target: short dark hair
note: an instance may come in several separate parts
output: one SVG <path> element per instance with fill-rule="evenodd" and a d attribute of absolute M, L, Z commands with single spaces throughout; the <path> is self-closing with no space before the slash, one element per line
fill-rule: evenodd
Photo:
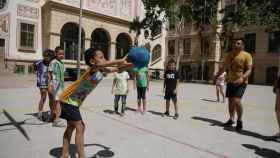
<path fill-rule="evenodd" d="M 57 46 L 55 49 L 55 53 L 56 53 L 60 50 L 64 50 L 61 46 Z"/>
<path fill-rule="evenodd" d="M 86 64 L 91 67 L 92 66 L 93 66 L 90 61 L 91 58 L 95 56 L 95 55 L 98 50 L 99 49 L 92 48 L 88 48 L 84 53 L 84 59 Z"/>
<path fill-rule="evenodd" d="M 51 49 L 48 49 L 44 50 L 44 51 L 42 55 L 44 57 L 49 57 L 47 58 L 51 59 L 55 58 L 55 52 Z"/>
<path fill-rule="evenodd" d="M 240 37 L 241 38 L 235 38 L 234 41 L 235 42 L 240 40 L 241 42 L 242 40 L 242 44 L 245 45 L 245 39 Z"/>
<path fill-rule="evenodd" d="M 174 59 L 170 59 L 167 64 L 168 64 L 168 65 L 173 63 L 176 64 L 176 61 Z"/>

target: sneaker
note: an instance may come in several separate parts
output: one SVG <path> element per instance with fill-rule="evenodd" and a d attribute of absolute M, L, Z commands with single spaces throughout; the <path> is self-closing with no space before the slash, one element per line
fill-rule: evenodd
<path fill-rule="evenodd" d="M 237 120 L 237 124 L 235 128 L 237 130 L 235 131 L 239 131 L 242 130 L 243 126 L 243 125 L 242 121 Z"/>
<path fill-rule="evenodd" d="M 179 115 L 179 114 L 176 113 L 173 118 L 176 119 L 178 119 Z"/>
<path fill-rule="evenodd" d="M 59 120 L 55 120 L 52 124 L 53 127 L 65 127 L 65 126 L 62 120 L 58 119 Z"/>
<path fill-rule="evenodd" d="M 232 126 L 234 124 L 234 120 L 233 122 L 230 118 L 226 123 L 222 124 L 227 127 L 229 126 Z"/>
<path fill-rule="evenodd" d="M 170 116 L 169 111 L 166 111 L 164 114 L 164 115 L 169 116 Z"/>
<path fill-rule="evenodd" d="M 125 114 L 126 113 L 122 112 L 121 111 L 120 116 L 124 116 Z"/>

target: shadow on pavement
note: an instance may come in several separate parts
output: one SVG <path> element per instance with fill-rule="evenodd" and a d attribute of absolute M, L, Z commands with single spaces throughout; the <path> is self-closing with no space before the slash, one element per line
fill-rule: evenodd
<path fill-rule="evenodd" d="M 8 123 L 0 124 L 0 126 L 14 125 L 16 128 L 17 129 L 21 132 L 24 137 L 29 141 L 30 139 L 26 131 L 21 125 L 25 124 L 25 121 L 17 122 L 4 108 L 3 110 L 3 114 L 7 117 L 10 122 L 11 123 Z"/>
<path fill-rule="evenodd" d="M 206 118 L 198 117 L 192 117 L 192 119 L 203 121 L 211 123 L 210 127 L 211 126 L 216 126 L 223 127 L 224 130 L 232 132 L 236 132 L 242 135 L 249 136 L 259 139 L 261 139 L 265 141 L 272 141 L 277 142 L 275 138 L 272 136 L 265 136 L 258 133 L 252 131 L 244 130 L 244 129 L 238 132 L 232 127 L 225 127 L 223 124 L 223 122 L 219 122 L 221 121 Z"/>
<path fill-rule="evenodd" d="M 46 111 L 42 113 L 42 121 L 47 123 L 52 122 L 51 119 L 51 115 L 50 117 L 51 113 L 50 111 Z M 28 113 L 24 115 L 30 115 L 36 118 L 38 118 L 38 113 Z"/>
<path fill-rule="evenodd" d="M 218 102 L 215 100 L 203 98 L 200 100 L 211 102 Z"/>
<path fill-rule="evenodd" d="M 255 150 L 255 154 L 256 154 L 265 158 L 278 158 L 280 157 L 280 153 L 276 151 L 269 149 L 265 148 L 261 148 L 257 146 L 249 144 L 242 144 L 242 146 L 247 148 L 250 149 Z"/>
<path fill-rule="evenodd" d="M 114 152 L 110 151 L 110 148 L 103 145 L 97 144 L 84 144 L 85 148 L 89 146 L 97 146 L 102 148 L 103 149 L 99 151 L 89 158 L 109 158 L 114 156 Z M 54 148 L 50 150 L 49 154 L 54 157 L 56 158 L 60 158 L 62 154 L 62 147 L 56 147 L 58 148 Z M 69 154 L 70 158 L 76 158 L 77 151 L 76 146 L 75 144 L 70 144 L 69 149 Z"/>
<path fill-rule="evenodd" d="M 114 113 L 115 115 L 115 111 L 108 109 L 102 111 L 104 112 L 104 113 L 113 115 Z"/>
<path fill-rule="evenodd" d="M 147 111 L 152 114 L 157 115 L 163 117 L 164 117 L 164 114 L 163 113 L 151 110 Z"/>
<path fill-rule="evenodd" d="M 136 112 L 136 109 L 128 107 L 126 107 L 126 110 L 132 111 Z"/>

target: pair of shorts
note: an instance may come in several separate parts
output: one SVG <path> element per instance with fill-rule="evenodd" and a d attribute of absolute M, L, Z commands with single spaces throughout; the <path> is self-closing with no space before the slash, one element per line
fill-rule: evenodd
<path fill-rule="evenodd" d="M 122 104 L 126 104 L 126 100 L 127 96 L 125 95 L 115 95 L 115 99 L 114 100 L 115 104 L 119 104 L 118 103 L 121 97 Z"/>
<path fill-rule="evenodd" d="M 230 97 L 228 98 L 235 97 L 242 98 L 245 92 L 247 85 L 248 84 L 237 84 L 229 83 L 227 84 L 226 93 L 226 97 Z"/>
<path fill-rule="evenodd" d="M 137 99 L 146 99 L 146 87 L 137 87 Z"/>
<path fill-rule="evenodd" d="M 79 107 L 69 104 L 61 102 L 61 111 L 60 118 L 64 119 L 68 121 L 81 121 L 82 119 L 80 112 Z"/>
<path fill-rule="evenodd" d="M 178 94 L 174 93 L 174 91 L 165 91 L 165 94 L 164 99 L 169 101 L 171 98 L 173 101 L 177 101 L 177 95 Z"/>

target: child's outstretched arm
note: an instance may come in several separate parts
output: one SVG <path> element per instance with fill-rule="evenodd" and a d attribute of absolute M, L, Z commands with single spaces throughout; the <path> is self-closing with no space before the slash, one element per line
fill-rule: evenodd
<path fill-rule="evenodd" d="M 94 65 L 97 67 L 95 68 L 100 68 L 114 66 L 121 66 L 127 63 L 128 63 L 127 60 L 127 56 L 126 56 L 121 59 L 113 60 L 109 61 L 105 61 L 105 62 Z"/>
<path fill-rule="evenodd" d="M 104 72 L 109 73 L 115 72 L 122 71 L 129 69 L 133 67 L 133 64 L 129 63 L 125 63 L 117 67 L 105 67 L 101 68 Z"/>

